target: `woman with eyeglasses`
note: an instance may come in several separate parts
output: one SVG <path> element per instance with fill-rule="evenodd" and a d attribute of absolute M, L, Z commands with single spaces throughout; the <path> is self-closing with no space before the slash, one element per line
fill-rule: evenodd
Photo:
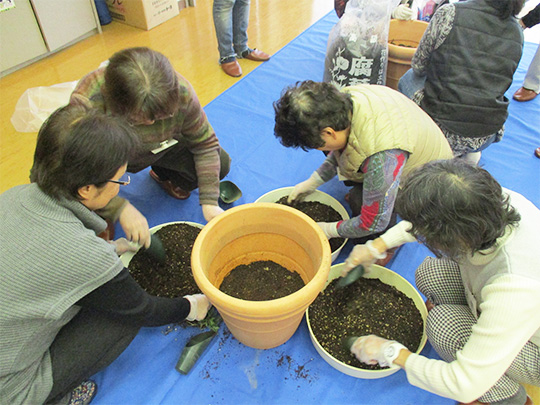
<path fill-rule="evenodd" d="M 174 298 L 155 297 L 146 293 L 130 275 L 118 257 L 131 247 L 125 239 L 109 242 L 96 236 L 106 228 L 106 223 L 95 211 L 103 208 L 116 196 L 121 185 L 130 184 L 125 174 L 129 158 L 138 146 L 138 141 L 131 128 L 120 120 L 95 111 L 89 113 L 85 108 L 69 105 L 54 112 L 43 125 L 38 135 L 30 184 L 17 186 L 0 195 L 0 274 L 0 382 L 1 402 L 6 404 L 51 403 L 88 404 L 96 392 L 96 384 L 88 378 L 108 365 L 122 353 L 142 327 L 160 326 L 185 320 L 199 320 L 205 317 L 210 305 L 203 294 Z"/>
<path fill-rule="evenodd" d="M 114 54 L 108 61 L 108 65 L 90 73 L 82 78 L 71 97 L 70 103 L 82 105 L 93 108 L 116 117 L 122 117 L 130 123 L 141 142 L 138 152 L 129 160 L 127 172 L 136 173 L 150 166 L 149 174 L 171 197 L 182 200 L 189 198 L 192 190 L 199 188 L 199 200 L 205 219 L 209 221 L 224 211 L 218 206 L 219 182 L 230 170 L 230 157 L 221 147 L 191 84 L 175 70 L 168 59 L 162 54 L 145 47 L 125 49 Z M 116 197 L 99 214 L 112 221 L 118 220 L 128 238 L 142 245 L 149 246 L 150 236 L 147 221 L 137 209 L 124 199 Z"/>

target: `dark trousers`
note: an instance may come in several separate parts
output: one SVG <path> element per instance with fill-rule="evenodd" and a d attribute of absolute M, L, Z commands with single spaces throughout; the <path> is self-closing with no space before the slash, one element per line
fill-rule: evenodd
<path fill-rule="evenodd" d="M 127 171 L 131 173 L 136 173 L 150 166 L 162 181 L 169 180 L 175 185 L 186 191 L 192 191 L 198 187 L 198 180 L 195 165 L 194 157 L 185 144 L 181 139 L 176 145 L 157 154 L 153 154 L 149 151 L 143 152 L 138 156 L 130 161 L 128 165 Z M 231 158 L 225 150 L 220 148 L 219 154 L 220 160 L 220 179 L 224 178 L 229 172 L 230 168 Z"/>
<path fill-rule="evenodd" d="M 198 187 L 198 180 L 193 155 L 185 148 L 178 148 L 177 150 L 173 150 L 166 155 L 161 159 L 151 166 L 154 171 L 162 180 L 169 180 L 175 185 L 186 191 L 192 191 Z M 229 173 L 231 160 L 227 152 L 220 148 L 220 162 L 221 164 L 219 178 L 222 179 Z"/>
<path fill-rule="evenodd" d="M 53 386 L 46 403 L 57 403 L 81 383 L 113 362 L 127 347 L 136 336 L 140 327 L 126 324 L 92 310 L 87 310 L 83 308 L 73 319 L 60 330 L 50 348 L 53 376 Z"/>

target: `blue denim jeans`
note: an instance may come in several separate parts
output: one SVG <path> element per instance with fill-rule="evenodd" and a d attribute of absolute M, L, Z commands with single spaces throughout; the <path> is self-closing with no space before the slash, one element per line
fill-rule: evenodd
<path fill-rule="evenodd" d="M 247 40 L 248 42 L 247 32 L 249 17 L 249 12 L 250 0 L 214 0 L 213 7 L 213 18 L 218 44 L 218 48 L 220 56 L 220 64 L 234 61 L 238 55 L 240 55 L 248 49 Z"/>
<path fill-rule="evenodd" d="M 400 79 L 398 83 L 398 90 L 409 98 L 412 99 L 416 91 L 420 90 L 425 86 L 426 76 L 419 76 L 414 73 L 413 69 L 409 69 Z"/>

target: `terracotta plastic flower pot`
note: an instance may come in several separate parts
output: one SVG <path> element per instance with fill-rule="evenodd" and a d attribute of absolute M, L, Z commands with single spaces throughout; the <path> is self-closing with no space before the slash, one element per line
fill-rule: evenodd
<path fill-rule="evenodd" d="M 211 221 L 202 229 L 193 246 L 191 263 L 195 281 L 201 290 L 218 310 L 231 333 L 242 343 L 253 348 L 266 349 L 281 345 L 291 337 L 298 327 L 307 308 L 324 287 L 330 270 L 331 262 L 330 247 L 322 230 L 312 219 L 298 210 L 282 205 L 270 203 L 253 203 L 239 206 L 228 210 Z M 287 296 L 277 299 L 265 301 L 252 301 L 235 298 L 220 291 L 219 287 L 226 276 L 239 265 L 262 260 L 270 260 L 300 275 L 306 286 Z"/>
<path fill-rule="evenodd" d="M 330 206 L 339 213 L 344 220 L 350 219 L 350 216 L 345 208 L 338 200 L 326 193 L 316 189 L 314 192 L 306 197 L 304 201 L 315 201 Z M 285 196 L 289 196 L 295 187 L 282 187 L 284 188 L 279 188 L 266 193 L 260 197 L 255 201 L 256 203 L 263 202 L 276 202 Z M 341 246 L 332 253 L 332 262 L 334 262 L 347 242 L 348 238 L 345 238 Z"/>
<path fill-rule="evenodd" d="M 411 66 L 411 62 L 412 58 L 428 24 L 427 22 L 415 20 L 403 20 L 391 19 L 388 40 L 388 63 L 386 81 L 387 86 L 397 90 L 399 80 L 403 75 Z"/>

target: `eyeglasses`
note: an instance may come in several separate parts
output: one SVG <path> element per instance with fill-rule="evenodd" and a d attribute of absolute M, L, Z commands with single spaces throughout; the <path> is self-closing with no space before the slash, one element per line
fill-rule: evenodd
<path fill-rule="evenodd" d="M 117 184 L 124 186 L 130 184 L 130 176 L 128 175 L 124 175 L 118 180 L 107 180 L 107 182 L 109 182 Z"/>

